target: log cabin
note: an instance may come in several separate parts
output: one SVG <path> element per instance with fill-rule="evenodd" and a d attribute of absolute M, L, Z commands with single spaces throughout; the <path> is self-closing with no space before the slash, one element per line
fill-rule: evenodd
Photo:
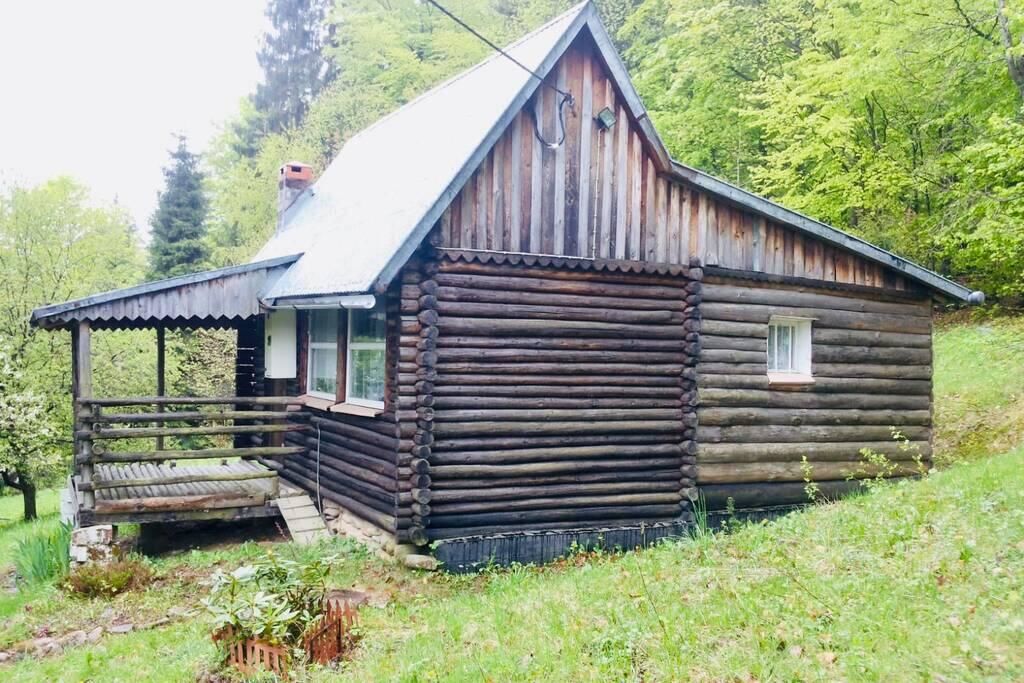
<path fill-rule="evenodd" d="M 398 544 L 426 546 L 456 571 L 488 562 L 546 562 L 578 543 L 631 547 L 686 532 L 698 509 L 710 514 L 770 515 L 807 502 L 808 479 L 826 496 L 841 495 L 873 472 L 860 453 L 866 447 L 889 458 L 886 476 L 911 476 L 930 462 L 932 434 L 932 309 L 935 302 L 981 302 L 984 296 L 894 254 L 670 158 L 592 4 L 583 3 L 485 61 L 429 91 L 350 139 L 316 181 L 308 164 L 281 166 L 277 229 L 251 263 L 37 309 L 32 320 L 41 327 L 71 329 L 75 346 L 78 417 L 75 476 L 85 521 L 167 519 L 171 513 L 130 494 L 100 506 L 94 463 L 131 458 L 90 448 L 108 433 L 98 409 L 111 404 L 88 394 L 88 332 L 93 327 L 233 327 L 238 333 L 237 392 L 221 401 L 235 403 L 234 452 L 256 467 L 338 506 Z M 170 518 L 189 518 L 210 502 L 196 501 Z M 148 458 L 202 457 L 197 452 L 169 451 Z M 157 489 L 174 476 L 156 470 L 150 487 Z M 232 517 L 253 513 L 253 505 L 230 508 Z M 178 400 L 156 396 L 156 407 Z"/>

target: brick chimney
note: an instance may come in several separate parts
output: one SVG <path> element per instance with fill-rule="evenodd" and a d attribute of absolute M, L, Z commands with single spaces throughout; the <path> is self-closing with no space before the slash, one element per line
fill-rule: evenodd
<path fill-rule="evenodd" d="M 279 172 L 278 187 L 277 220 L 277 231 L 280 232 L 283 226 L 283 216 L 287 210 L 303 192 L 307 188 L 313 183 L 313 171 L 310 165 L 300 162 L 289 162 L 282 165 Z"/>

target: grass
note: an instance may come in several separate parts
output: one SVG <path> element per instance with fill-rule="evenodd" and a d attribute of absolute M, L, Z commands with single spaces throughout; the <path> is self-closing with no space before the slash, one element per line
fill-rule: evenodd
<path fill-rule="evenodd" d="M 993 453 L 1001 453 L 1024 441 L 1024 317 L 994 319 L 974 324 L 937 324 L 934 345 L 935 384 L 936 462 L 944 465 L 952 460 L 974 459 Z"/>
<path fill-rule="evenodd" d="M 355 659 L 336 670 L 310 669 L 299 680 L 405 681 L 806 680 L 1024 680 L 1024 449 L 1019 447 L 1024 431 L 1024 320 L 1000 320 L 973 326 L 939 326 L 936 339 L 936 413 L 940 471 L 920 481 L 880 487 L 839 503 L 815 507 L 770 524 L 747 526 L 728 536 L 712 535 L 632 553 L 577 555 L 552 566 L 487 572 L 474 578 L 419 574 L 378 561 L 354 544 L 338 541 L 300 552 L 340 554 L 334 585 L 372 590 L 375 606 L 362 610 L 364 636 Z M 196 607 L 205 590 L 203 582 L 215 568 L 232 568 L 275 547 L 284 552 L 293 547 L 268 539 L 161 555 L 151 560 L 156 579 L 144 590 L 106 599 L 75 599 L 48 585 L 0 595 L 0 650 L 40 632 L 60 633 L 130 620 L 139 625 L 165 616 L 172 607 Z M 203 614 L 161 627 L 114 636 L 43 659 L 27 658 L 0 669 L 5 681 L 188 681 L 216 668 L 217 658 Z M 31 525 L 0 523 L 0 572 L 11 565 L 17 539 L 55 527 L 56 496 L 45 492 L 39 509 L 47 516 Z M 0 518 L 16 516 L 21 500 L 0 498 Z"/>

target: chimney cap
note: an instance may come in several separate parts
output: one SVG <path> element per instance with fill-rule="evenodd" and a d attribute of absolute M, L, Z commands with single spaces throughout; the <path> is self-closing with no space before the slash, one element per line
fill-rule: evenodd
<path fill-rule="evenodd" d="M 311 165 L 302 162 L 290 161 L 282 165 L 280 169 L 280 174 L 283 179 L 288 180 L 311 181 L 313 177 L 313 170 Z"/>

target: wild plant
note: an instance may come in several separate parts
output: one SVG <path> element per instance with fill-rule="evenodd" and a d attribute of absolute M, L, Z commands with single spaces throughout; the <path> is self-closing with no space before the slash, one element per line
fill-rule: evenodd
<path fill-rule="evenodd" d="M 815 504 L 819 502 L 821 494 L 820 487 L 813 479 L 813 468 L 805 454 L 801 459 L 801 469 L 803 480 L 805 484 L 804 489 L 810 503 Z"/>

